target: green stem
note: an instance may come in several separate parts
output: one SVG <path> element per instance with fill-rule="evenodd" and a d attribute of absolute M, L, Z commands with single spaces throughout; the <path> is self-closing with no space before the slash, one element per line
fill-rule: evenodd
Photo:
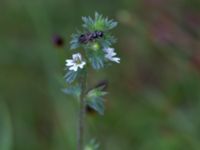
<path fill-rule="evenodd" d="M 84 98 L 85 97 L 86 85 L 86 73 L 81 77 L 80 81 L 81 85 L 81 87 L 80 102 L 78 120 L 78 133 L 77 150 L 84 150 L 84 136 L 85 120 L 85 106 L 86 106 Z"/>

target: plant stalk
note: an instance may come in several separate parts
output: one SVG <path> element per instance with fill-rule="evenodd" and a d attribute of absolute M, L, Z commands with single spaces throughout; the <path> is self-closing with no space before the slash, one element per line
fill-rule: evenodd
<path fill-rule="evenodd" d="M 84 150 L 84 137 L 85 121 L 85 114 L 86 116 L 85 108 L 86 106 L 84 98 L 85 97 L 86 85 L 86 73 L 83 77 L 82 76 L 80 80 L 81 84 L 81 93 L 79 98 L 80 102 L 79 108 L 78 121 L 78 131 L 77 146 L 77 150 Z"/>

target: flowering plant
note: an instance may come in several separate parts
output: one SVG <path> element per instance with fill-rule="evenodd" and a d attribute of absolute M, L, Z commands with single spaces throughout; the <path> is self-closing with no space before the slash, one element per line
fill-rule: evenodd
<path fill-rule="evenodd" d="M 115 55 L 117 55 L 114 48 L 111 48 L 112 44 L 116 42 L 116 39 L 111 35 L 110 30 L 117 26 L 117 22 L 108 19 L 97 13 L 96 12 L 93 20 L 91 17 L 82 17 L 83 23 L 83 30 L 76 33 L 72 35 L 72 39 L 70 43 L 70 48 L 73 52 L 72 59 L 66 59 L 66 71 L 65 80 L 67 84 L 67 88 L 63 90 L 66 94 L 70 94 L 78 98 L 80 107 L 79 109 L 78 136 L 77 149 L 79 150 L 88 149 L 88 147 L 91 147 L 91 150 L 97 149 L 98 145 L 93 143 L 88 146 L 84 146 L 84 125 L 85 111 L 87 106 L 100 114 L 104 114 L 104 101 L 103 97 L 108 93 L 105 90 L 106 82 L 102 83 L 92 88 L 88 89 L 87 76 L 88 70 L 91 68 L 95 70 L 99 70 L 113 63 L 120 63 L 120 58 Z"/>

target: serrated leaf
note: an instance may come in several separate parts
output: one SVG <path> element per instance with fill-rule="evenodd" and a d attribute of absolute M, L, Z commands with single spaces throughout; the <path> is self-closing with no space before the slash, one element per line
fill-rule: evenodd
<path fill-rule="evenodd" d="M 72 34 L 72 40 L 70 42 L 70 49 L 73 49 L 71 50 L 78 48 L 80 46 L 79 39 L 80 34 L 78 33 L 76 34 Z"/>
<path fill-rule="evenodd" d="M 69 70 L 64 77 L 66 82 L 71 84 L 76 78 L 78 74 L 78 71 L 75 71 Z"/>
<path fill-rule="evenodd" d="M 108 93 L 104 91 L 103 92 L 100 88 L 102 87 L 98 87 L 98 88 L 93 89 L 88 92 L 87 95 L 89 97 L 99 97 L 104 96 Z"/>
<path fill-rule="evenodd" d="M 92 67 L 97 70 L 98 70 L 104 67 L 103 61 L 99 58 L 98 57 L 94 57 L 91 59 Z"/>
<path fill-rule="evenodd" d="M 93 69 L 98 70 L 104 67 L 104 63 L 105 59 L 104 56 L 104 52 L 101 50 L 96 51 L 92 50 L 88 50 L 87 52 L 89 59 L 91 66 L 92 64 Z"/>
<path fill-rule="evenodd" d="M 92 67 L 97 70 L 98 70 L 104 67 L 104 64 L 102 59 L 98 57 L 95 57 L 91 59 Z"/>
<path fill-rule="evenodd" d="M 118 23 L 112 20 L 107 20 L 106 23 L 107 27 L 109 30 L 112 29 L 116 27 Z"/>
<path fill-rule="evenodd" d="M 113 36 L 107 33 L 108 34 L 105 34 L 104 38 L 100 39 L 99 40 L 100 44 L 101 42 L 102 47 L 109 47 L 114 43 L 116 42 L 116 38 Z"/>
<path fill-rule="evenodd" d="M 104 17 L 100 14 L 96 12 L 95 15 L 94 19 L 93 19 L 90 17 L 82 17 L 83 23 L 84 21 L 83 26 L 84 28 L 89 31 L 96 31 L 94 30 L 106 31 L 112 29 L 117 26 L 117 22 L 116 22 L 112 20 L 110 20 L 106 17 Z"/>
<path fill-rule="evenodd" d="M 95 88 L 89 91 L 86 96 L 86 102 L 88 106 L 96 111 L 101 115 L 105 114 L 104 113 L 104 101 L 103 96 L 104 96 L 108 93 L 106 92 L 101 90 L 101 88 L 97 87 L 99 88 Z"/>
<path fill-rule="evenodd" d="M 90 99 L 87 104 L 87 105 L 96 111 L 101 115 L 105 114 L 104 113 L 104 109 L 105 111 L 104 105 L 103 98 L 97 97 L 96 98 Z"/>

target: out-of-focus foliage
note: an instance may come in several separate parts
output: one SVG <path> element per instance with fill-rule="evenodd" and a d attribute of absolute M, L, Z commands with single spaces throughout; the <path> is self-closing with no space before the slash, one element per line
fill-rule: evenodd
<path fill-rule="evenodd" d="M 142 0 L 138 1 L 128 0 L 103 1 L 91 0 L 80 1 L 64 0 L 1 0 L 0 5 L 0 99 L 0 150 L 74 150 L 76 143 L 76 104 L 71 96 L 66 96 L 62 91 L 65 59 L 69 56 L 70 45 L 65 41 L 70 41 L 71 35 L 74 31 L 74 27 L 81 27 L 80 17 L 93 15 L 95 11 L 118 21 L 118 27 L 112 31 L 118 40 L 116 49 L 121 57 L 121 63 L 108 69 L 106 67 L 104 73 L 96 73 L 90 77 L 91 85 L 102 76 L 110 81 L 108 90 L 110 94 L 106 95 L 106 112 L 103 117 L 96 115 L 88 115 L 88 134 L 98 136 L 94 138 L 101 143 L 100 149 L 107 150 L 200 150 L 200 120 L 199 116 L 200 112 L 200 22 L 200 0 Z M 53 46 L 52 39 L 55 34 L 64 37 L 64 47 Z"/>
<path fill-rule="evenodd" d="M 92 139 L 89 144 L 87 144 L 84 150 L 98 150 L 99 148 L 99 144 L 97 143 L 96 142 L 94 139 Z"/>

